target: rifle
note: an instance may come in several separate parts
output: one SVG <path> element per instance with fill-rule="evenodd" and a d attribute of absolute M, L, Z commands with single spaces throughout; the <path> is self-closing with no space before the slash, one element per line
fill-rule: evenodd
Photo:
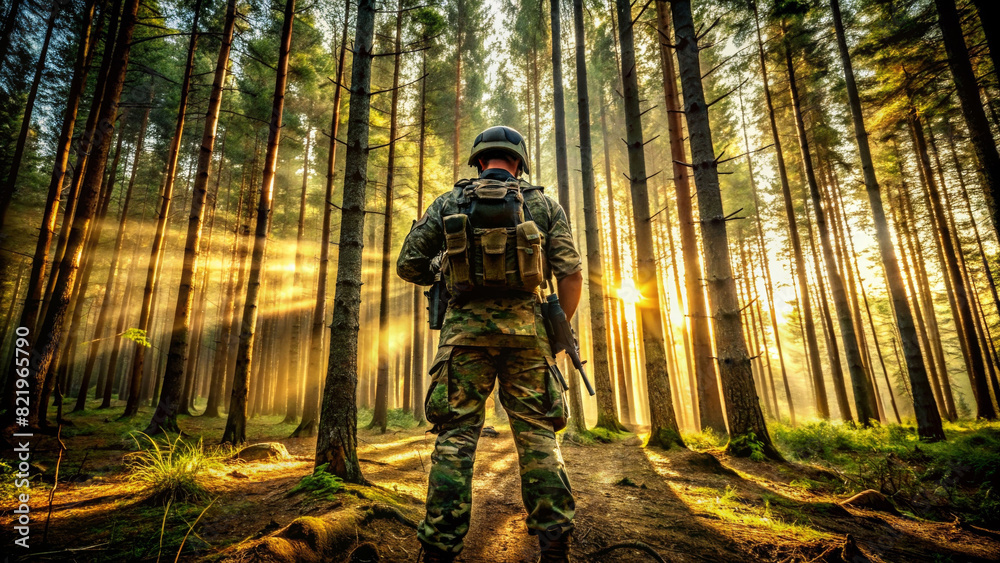
<path fill-rule="evenodd" d="M 429 328 L 433 330 L 441 330 L 450 297 L 449 293 L 438 262 L 437 268 L 432 261 L 432 269 L 435 273 L 435 280 L 432 286 L 427 290 L 423 292 L 428 301 L 428 316 Z"/>
<path fill-rule="evenodd" d="M 584 382 L 590 396 L 594 396 L 595 392 L 586 374 L 583 366 L 585 362 L 581 361 L 579 354 L 579 346 L 575 335 L 556 294 L 552 293 L 548 296 L 546 301 L 541 304 L 543 316 L 553 356 L 561 351 L 565 351 Z M 569 389 L 558 367 L 553 365 L 551 370 L 565 391 Z"/>

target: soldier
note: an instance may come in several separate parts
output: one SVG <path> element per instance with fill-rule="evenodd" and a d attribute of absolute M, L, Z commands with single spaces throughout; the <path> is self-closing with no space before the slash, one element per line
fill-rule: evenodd
<path fill-rule="evenodd" d="M 539 536 L 542 563 L 568 562 L 568 542 L 576 507 L 555 433 L 566 426 L 563 391 L 548 369 L 555 364 L 541 314 L 541 288 L 552 290 L 552 276 L 565 312 L 571 317 L 579 302 L 582 285 L 581 263 L 564 210 L 538 187 L 518 178 L 522 172 L 529 172 L 527 148 L 520 133 L 506 126 L 489 127 L 475 138 L 468 164 L 479 169 L 479 178 L 457 182 L 453 189 L 435 200 L 405 238 L 397 264 L 398 276 L 419 285 L 433 285 L 439 270 L 450 294 L 425 402 L 426 416 L 438 436 L 432 457 L 425 517 L 417 529 L 426 562 L 451 562 L 461 550 L 470 523 L 472 478 L 476 447 L 485 418 L 485 403 L 498 379 L 500 402 L 508 414 L 519 457 L 522 494 L 529 534 Z"/>

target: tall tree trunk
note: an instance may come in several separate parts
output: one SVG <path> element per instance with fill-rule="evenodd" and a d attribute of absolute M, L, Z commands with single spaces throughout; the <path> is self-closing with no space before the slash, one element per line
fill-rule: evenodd
<path fill-rule="evenodd" d="M 327 471 L 353 483 L 365 483 L 357 455 L 357 410 L 356 406 L 359 315 L 361 299 L 361 272 L 365 215 L 364 211 L 367 177 L 371 82 L 371 71 L 375 9 L 373 0 L 359 0 L 353 53 L 351 89 L 340 235 L 336 288 L 329 348 L 330 352 L 326 383 L 324 390 L 315 461 L 317 467 L 325 465 Z"/>
<path fill-rule="evenodd" d="M 857 418 L 860 423 L 866 426 L 870 425 L 870 419 L 878 415 L 871 409 L 873 392 L 864 367 L 857 335 L 843 280 L 837 265 L 825 212 L 822 205 L 822 199 L 812 162 L 792 58 L 791 47 L 787 37 L 787 30 L 782 29 L 786 69 L 788 74 L 790 94 L 801 156 L 815 216 L 820 239 L 820 245 L 844 347 L 848 370 L 851 379 Z"/>
<path fill-rule="evenodd" d="M 94 142 L 81 188 L 80 196 L 67 241 L 67 249 L 59 265 L 55 289 L 47 312 L 38 334 L 39 338 L 33 342 L 33 348 L 38 353 L 33 376 L 29 376 L 34 408 L 29 414 L 28 426 L 38 428 L 45 423 L 45 407 L 40 400 L 50 389 L 55 379 L 48 376 L 63 336 L 63 324 L 72 294 L 72 290 L 80 263 L 80 255 L 86 240 L 86 234 L 97 209 L 102 181 L 114 130 L 113 126 L 124 81 L 139 0 L 126 0 L 115 44 L 114 53 L 102 99 Z"/>
<path fill-rule="evenodd" d="M 278 155 L 290 55 L 293 23 L 295 15 L 295 0 L 286 0 L 283 17 L 282 29 L 274 91 L 268 141 L 258 201 L 254 239 L 248 282 L 243 308 L 240 338 L 236 354 L 235 371 L 226 427 L 223 434 L 222 443 L 243 444 L 246 440 L 246 426 L 248 386 L 258 311 L 258 306 L 266 247 L 270 224 L 274 180 Z"/>
<path fill-rule="evenodd" d="M 453 181 L 457 183 L 463 163 L 460 158 L 462 103 L 462 58 L 464 47 L 464 0 L 456 0 L 457 26 L 456 30 L 455 51 L 455 101 L 453 147 Z"/>
<path fill-rule="evenodd" d="M 686 360 L 686 370 L 689 389 L 689 403 L 691 410 L 691 423 L 693 428 L 697 430 L 701 428 L 698 410 L 698 387 L 695 374 L 691 349 L 692 345 L 689 328 L 690 315 L 682 326 L 682 337 Z M 676 252 L 670 251 L 671 268 L 674 272 L 674 288 L 681 310 L 685 312 L 681 282 L 681 277 L 676 258 Z M 667 244 L 672 249 L 676 248 L 673 237 L 673 231 L 669 205 L 663 207 L 665 227 L 667 234 Z M 679 372 L 676 377 L 680 379 Z"/>
<path fill-rule="evenodd" d="M 673 182 L 676 192 L 676 200 L 682 252 L 684 263 L 687 315 L 690 320 L 695 371 L 698 389 L 698 406 L 701 429 L 711 429 L 720 434 L 726 434 L 726 428 L 717 376 L 715 355 L 712 346 L 706 299 L 701 278 L 702 267 L 699 260 L 697 240 L 695 231 L 689 169 L 682 164 L 687 161 L 684 148 L 684 132 L 681 120 L 682 112 L 680 97 L 677 87 L 677 76 L 669 45 L 670 15 L 666 0 L 656 0 L 660 56 L 672 162 Z"/>
<path fill-rule="evenodd" d="M 190 336 L 191 308 L 194 296 L 196 268 L 201 241 L 202 229 L 210 170 L 229 58 L 235 24 L 236 0 L 228 0 L 224 28 L 205 120 L 191 202 L 191 206 L 176 304 L 171 327 L 169 350 L 158 404 L 145 433 L 150 435 L 164 431 L 178 432 L 176 417 L 181 402 Z M 193 56 L 194 45 L 197 40 L 197 23 L 200 12 L 200 0 L 195 9 L 190 55 Z M 272 126 L 280 127 L 280 115 Z M 280 113 L 281 107 L 276 104 L 275 112 Z M 172 181 L 168 174 L 167 182 Z M 186 76 L 190 76 L 190 67 Z"/>
<path fill-rule="evenodd" d="M 750 266 L 746 251 L 746 243 L 743 228 L 738 228 L 737 232 L 739 259 L 735 275 L 742 280 L 742 288 L 737 284 L 736 288 L 738 305 L 740 301 L 740 291 L 742 291 L 744 305 L 740 307 L 744 338 L 748 345 L 752 342 L 754 355 L 751 366 L 755 388 L 759 389 L 762 396 L 758 396 L 758 402 L 763 405 L 765 414 L 769 418 L 777 418 L 776 401 L 772 404 L 760 357 L 764 352 L 761 346 L 757 331 L 754 306 L 757 300 L 752 287 L 755 283 L 750 280 L 755 276 Z"/>
<path fill-rule="evenodd" d="M 413 337 L 412 341 L 413 359 L 413 415 L 419 426 L 425 422 L 424 404 L 425 392 L 425 348 L 424 343 L 426 336 L 424 330 L 425 317 L 421 301 L 422 293 L 420 286 L 414 285 L 413 290 Z M 416 216 L 420 217 L 424 212 L 425 151 L 426 131 L 426 103 L 428 68 L 428 57 L 426 48 L 421 54 L 421 87 L 419 103 L 419 127 L 417 193 Z M 421 37 L 425 43 L 429 42 L 429 36 Z M 539 151 L 538 147 L 533 145 L 532 150 Z"/>
<path fill-rule="evenodd" d="M 751 442 L 756 441 L 767 457 L 780 460 L 781 456 L 771 442 L 753 383 L 751 365 L 741 327 L 735 281 L 733 277 L 727 240 L 726 221 L 718 181 L 717 158 L 714 152 L 707 105 L 704 98 L 696 34 L 689 0 L 673 0 L 671 4 L 677 48 L 678 64 L 684 96 L 684 102 L 702 229 L 706 279 L 720 373 L 730 435 L 728 451 L 736 455 L 751 455 Z"/>
<path fill-rule="evenodd" d="M 1000 384 L 997 377 L 996 365 L 990 352 L 989 336 L 980 321 L 981 305 L 965 257 L 962 239 L 954 214 L 955 207 L 950 196 L 941 163 L 931 122 L 927 121 L 927 138 L 938 174 L 938 178 L 944 201 L 944 207 L 953 237 L 953 244 L 957 251 L 955 256 L 966 287 L 973 310 L 972 314 L 975 331 L 970 337 L 978 339 L 992 389 L 1000 391 Z M 994 409 L 998 408 L 994 398 Z"/>
<path fill-rule="evenodd" d="M 935 0 L 940 27 L 949 65 L 969 134 L 969 139 L 975 153 L 977 162 L 977 173 L 984 192 L 995 230 L 1000 234 L 1000 213 L 996 208 L 1000 199 L 1000 154 L 986 118 L 983 104 L 979 94 L 979 86 L 970 59 L 957 9 L 955 0 Z M 997 46 L 994 41 L 989 44 L 994 63 L 998 55 L 992 50 Z M 988 40 L 992 35 L 994 30 L 986 31 Z M 984 22 L 983 28 L 991 28 L 994 22 L 988 25 Z M 994 66 L 994 72 L 1000 72 Z"/>
<path fill-rule="evenodd" d="M 95 88 L 83 133 L 76 144 L 76 161 L 71 182 L 64 206 L 62 223 L 57 241 L 56 249 L 51 261 L 53 265 L 61 262 L 65 254 L 66 243 L 73 220 L 83 177 L 87 167 L 87 160 L 97 133 L 98 118 L 112 61 L 115 45 L 113 38 L 117 36 L 121 9 L 121 0 L 115 0 L 110 14 L 111 19 L 102 54 L 102 61 L 95 83 Z M 29 319 L 30 325 L 24 325 L 34 329 L 36 323 L 45 317 L 50 297 L 53 293 L 57 275 L 50 273 L 47 284 L 44 279 L 44 267 L 36 283 L 29 286 L 27 303 L 22 316 Z M 60 183 L 56 190 L 62 190 L 62 178 Z M 55 227 L 55 219 L 53 215 L 51 226 Z"/>
<path fill-rule="evenodd" d="M 614 352 L 618 377 L 618 391 L 621 413 L 621 420 L 627 427 L 634 424 L 632 399 L 628 384 L 632 377 L 627 338 L 625 332 L 624 307 L 621 299 L 614 296 L 609 292 L 609 308 L 611 312 L 612 332 L 614 343 Z M 602 98 L 601 109 L 601 125 L 608 210 L 608 222 L 610 226 L 611 280 L 611 286 L 616 292 L 622 283 L 620 250 L 617 215 L 615 210 L 614 191 L 611 168 L 610 150 L 607 129 L 605 105 Z"/>
<path fill-rule="evenodd" d="M 598 221 L 591 138 L 590 108 L 586 64 L 586 47 L 584 33 L 583 0 L 573 0 L 579 125 L 585 232 L 587 249 L 588 291 L 594 367 L 592 373 L 596 383 L 598 417 L 596 426 L 615 431 L 626 430 L 617 417 L 614 393 L 610 372 L 607 347 L 608 335 L 604 311 L 603 264 L 601 253 L 600 226 Z"/>
<path fill-rule="evenodd" d="M 1000 67 L 1000 33 L 995 26 L 990 24 L 995 23 L 995 3 L 990 0 L 971 0 L 976 9 L 986 41 L 995 73 L 1000 71 L 996 70 Z"/>
<path fill-rule="evenodd" d="M 69 395 L 72 376 L 76 363 L 76 353 L 79 340 L 86 326 L 86 320 L 84 316 L 86 295 L 90 287 L 90 280 L 94 270 L 95 257 L 113 190 L 120 157 L 122 138 L 121 131 L 119 131 L 119 138 L 112 164 L 110 166 L 110 175 L 102 184 L 100 203 L 92 226 L 88 229 L 87 240 L 81 258 L 81 270 L 76 280 L 70 307 L 72 314 L 68 325 L 67 342 L 63 344 L 61 357 L 57 367 L 57 375 L 58 381 L 56 403 L 62 405 L 63 395 Z M 86 386 L 90 386 L 87 378 L 81 395 L 86 399 Z M 43 401 L 47 400 L 48 396 L 43 396 Z"/>
<path fill-rule="evenodd" d="M 201 0 L 197 0 L 193 17 L 184 76 L 180 93 L 180 100 L 175 128 L 166 163 L 166 173 L 161 191 L 156 228 L 152 242 L 138 329 L 148 331 L 157 281 L 160 273 L 159 266 L 162 259 L 166 229 L 175 177 L 180 145 L 186 117 L 187 105 L 198 35 L 197 30 L 201 7 Z M 140 385 L 142 381 L 145 356 L 145 347 L 138 347 L 132 363 L 130 393 L 123 417 L 133 417 L 138 411 L 140 396 Z M 178 369 L 183 370 L 183 361 Z M 185 329 L 185 343 L 187 337 Z"/>
<path fill-rule="evenodd" d="M 124 243 L 128 215 L 135 179 L 138 161 L 143 149 L 150 108 L 146 107 L 134 150 L 132 169 L 128 185 L 124 196 L 118 228 L 107 278 L 105 285 L 107 294 L 101 307 L 94 333 L 94 337 L 90 345 L 83 376 L 83 384 L 73 412 L 85 409 L 86 389 L 96 362 L 101 343 L 101 336 L 104 326 L 108 322 L 112 307 L 111 292 L 115 282 L 116 272 L 120 271 L 118 264 Z"/>
<path fill-rule="evenodd" d="M 750 156 L 752 150 L 750 146 L 746 125 L 746 118 L 742 95 L 742 90 L 740 87 L 739 92 L 740 99 L 741 127 L 747 152 L 746 156 L 750 185 L 754 203 L 756 230 L 756 238 L 761 264 L 765 279 L 765 291 L 767 299 L 770 322 L 778 355 L 785 396 L 789 411 L 790 423 L 794 426 L 796 422 L 793 400 L 791 394 L 774 304 L 774 294 L 769 261 L 764 236 L 764 229 L 761 214 L 762 207 L 755 178 L 753 162 Z M 776 391 L 772 382 L 772 390 L 775 394 L 774 401 L 777 408 Z M 766 347 L 766 334 L 764 334 L 765 349 Z M 765 330 L 761 327 L 762 335 Z"/>
<path fill-rule="evenodd" d="M 9 8 L 5 16 L 2 30 L 0 30 L 0 69 L 5 66 L 7 54 L 9 50 L 15 27 L 20 21 L 20 17 L 23 0 L 12 0 Z"/>
<path fill-rule="evenodd" d="M 886 423 L 887 421 L 873 366 L 863 322 L 857 289 L 858 285 L 847 249 L 848 242 L 853 246 L 853 241 L 846 233 L 841 217 L 842 208 L 836 197 L 840 191 L 839 180 L 831 162 L 828 150 L 818 150 L 817 159 L 821 163 L 820 174 L 822 183 L 820 188 L 824 209 L 829 210 L 829 216 L 835 243 L 835 252 L 839 261 L 842 280 L 846 275 L 845 286 L 849 300 L 849 307 L 862 358 L 862 364 L 872 392 L 869 398 L 869 408 L 873 413 L 877 413 L 879 422 Z"/>
<path fill-rule="evenodd" d="M 754 16 L 758 50 L 758 55 L 769 122 L 776 155 L 776 159 L 789 232 L 789 237 L 795 262 L 795 270 L 797 274 L 798 291 L 805 333 L 807 353 L 812 384 L 814 389 L 817 413 L 820 418 L 829 419 L 830 415 L 828 400 L 818 350 L 818 343 L 811 301 L 808 288 L 805 261 L 797 228 L 796 216 L 774 109 L 768 79 L 765 54 L 761 36 L 756 2 L 750 1 Z"/>
<path fill-rule="evenodd" d="M 569 186 L 568 163 L 566 140 L 566 124 L 562 69 L 560 0 L 550 0 L 550 17 L 552 48 L 553 94 L 555 141 L 555 155 L 557 174 L 557 185 L 558 201 L 565 211 L 568 221 L 571 217 Z"/>
<path fill-rule="evenodd" d="M 843 375 L 839 345 L 836 339 L 836 334 L 830 310 L 826 283 L 823 277 L 823 268 L 820 262 L 819 253 L 816 247 L 808 201 L 803 199 L 803 209 L 806 220 L 806 226 L 816 279 L 818 299 L 822 318 L 822 327 L 825 334 L 835 397 L 843 421 L 853 421 L 853 416 L 850 407 Z"/>
<path fill-rule="evenodd" d="M 216 342 L 217 354 L 213 362 L 212 376 L 205 410 L 201 415 L 207 417 L 221 417 L 220 408 L 223 404 L 229 374 L 231 370 L 230 352 L 234 328 L 236 324 L 235 295 L 238 282 L 242 282 L 245 258 L 247 251 L 246 239 L 249 235 L 249 225 L 243 221 L 245 186 L 245 169 L 240 182 L 239 195 L 232 231 L 233 235 L 230 264 L 228 268 L 229 276 L 224 285 L 221 307 L 219 311 L 220 319 L 219 337 Z M 246 205 L 248 212 L 250 206 Z"/>
<path fill-rule="evenodd" d="M 958 178 L 962 198 L 965 205 L 966 212 L 969 216 L 973 229 L 978 251 L 982 262 L 983 271 L 986 276 L 995 307 L 1000 314 L 1000 295 L 998 295 L 996 281 L 982 242 L 983 238 L 978 227 L 978 223 L 975 219 L 967 186 L 964 177 L 964 170 L 958 155 L 954 139 L 954 133 L 951 123 L 948 123 L 947 138 L 952 162 Z"/>
<path fill-rule="evenodd" d="M 538 62 L 538 43 L 537 41 L 532 44 L 532 64 L 533 82 L 532 86 L 534 103 L 533 110 L 535 137 L 535 142 L 533 148 L 535 159 L 535 166 L 531 169 L 535 170 L 535 183 L 541 184 L 541 131 L 540 110 L 541 102 L 540 89 L 541 79 L 539 75 Z M 539 0 L 539 19 L 537 23 L 538 28 L 543 28 L 542 9 L 542 1 Z"/>
<path fill-rule="evenodd" d="M 377 340 L 377 371 L 375 405 L 373 419 L 367 428 L 377 428 L 384 433 L 387 427 L 387 419 L 389 380 L 389 328 L 391 303 L 390 298 L 390 266 L 392 245 L 393 207 L 396 159 L 396 137 L 398 130 L 398 105 L 401 56 L 402 14 L 402 0 L 398 0 L 394 47 L 394 65 L 391 98 L 387 169 L 380 263 L 380 281 L 379 316 Z"/>
<path fill-rule="evenodd" d="M 123 289 L 123 298 L 121 302 L 113 339 L 111 343 L 112 349 L 105 378 L 104 385 L 100 390 L 102 402 L 99 408 L 103 409 L 111 407 L 111 396 L 116 383 L 120 383 L 126 378 L 118 376 L 119 359 L 122 348 L 122 337 L 130 310 L 132 290 L 134 285 L 132 276 L 133 270 L 130 266 L 135 262 L 139 244 L 135 243 L 129 262 L 124 267 L 126 274 Z"/>
<path fill-rule="evenodd" d="M 923 267 L 923 255 L 918 241 L 914 241 L 909 214 L 910 210 L 908 205 L 904 204 L 904 198 L 908 198 L 909 189 L 905 180 L 905 173 L 900 164 L 900 177 L 901 181 L 895 205 L 891 205 L 893 220 L 897 227 L 901 247 L 902 269 L 907 273 L 906 278 L 909 291 L 914 300 L 913 307 L 916 325 L 923 328 L 919 333 L 923 347 L 931 354 L 933 360 L 929 365 L 929 373 L 932 392 L 940 414 L 952 419 L 951 411 L 941 389 L 940 380 L 948 377 L 946 364 L 932 296 L 929 289 L 927 277 Z M 896 150 L 896 161 L 900 163 L 898 150 Z M 914 288 L 914 279 L 918 280 Z M 911 269 L 909 262 L 914 263 Z"/>
<path fill-rule="evenodd" d="M 103 20 L 108 10 L 103 10 L 96 28 L 92 35 L 90 23 L 95 9 L 96 0 L 89 0 L 84 9 L 78 49 L 59 136 L 40 229 L 28 282 L 28 293 L 21 315 L 21 326 L 34 330 L 41 301 L 45 275 L 58 212 L 63 182 L 68 162 L 80 102 L 82 98 L 93 57 L 96 51 Z M 116 1 L 112 16 L 112 23 L 109 35 L 115 35 L 117 13 L 120 3 Z M 16 16 L 21 0 L 15 0 L 10 13 Z M 99 97 L 102 83 L 100 80 L 95 90 L 95 97 Z M 3 62 L 6 48 L 0 48 L 0 66 Z M 5 30 L 0 41 L 9 41 L 9 34 Z"/>
<path fill-rule="evenodd" d="M 631 194 L 636 246 L 637 276 L 637 288 L 643 297 L 639 307 L 642 332 L 642 348 L 644 353 L 650 415 L 650 432 L 648 444 L 665 448 L 684 444 L 680 436 L 669 385 L 657 282 L 657 262 L 654 250 L 647 186 L 647 178 L 638 85 L 638 74 L 630 3 L 626 0 L 616 0 L 623 78 L 623 91 Z"/>
<path fill-rule="evenodd" d="M 2 232 L 6 222 L 7 213 L 17 186 L 17 179 L 21 162 L 26 147 L 28 133 L 30 129 L 33 110 L 39 87 L 45 68 L 45 64 L 53 30 L 63 2 L 52 2 L 44 36 L 34 74 L 24 107 L 22 121 L 13 156 L 5 180 L 4 184 L 0 190 L 0 232 Z M 0 261 L 6 261 L 7 253 L 0 253 Z M 6 264 L 0 263 L 4 269 L 0 270 L 0 274 L 5 274 Z"/>
<path fill-rule="evenodd" d="M 306 431 L 310 436 L 317 426 L 320 403 L 320 394 L 328 392 L 322 384 L 324 346 L 327 312 L 326 304 L 327 292 L 327 282 L 330 258 L 331 219 L 333 206 L 333 196 L 336 177 L 336 152 L 339 130 L 342 96 L 344 90 L 343 81 L 350 6 L 351 0 L 345 0 L 344 16 L 337 68 L 337 87 L 334 95 L 329 148 L 328 154 L 321 244 L 315 304 L 310 334 L 310 348 L 305 386 L 304 401 L 302 418 L 292 437 L 297 436 Z M 361 210 L 363 211 L 364 189 L 362 188 Z M 356 370 L 354 385 L 356 389 Z"/>
<path fill-rule="evenodd" d="M 977 418 L 992 420 L 997 416 L 993 403 L 987 381 L 986 369 L 979 341 L 975 337 L 975 329 L 967 287 L 959 269 L 951 231 L 949 227 L 937 185 L 932 173 L 927 148 L 924 140 L 923 127 L 912 105 L 908 117 L 915 141 L 919 164 L 922 170 L 928 192 L 932 216 L 936 219 L 938 231 L 937 235 L 943 250 L 943 259 L 948 272 L 944 273 L 951 278 L 956 304 L 956 322 L 964 331 L 965 336 L 964 341 L 968 352 L 969 374 L 977 404 Z"/>
<path fill-rule="evenodd" d="M 286 314 L 291 316 L 290 353 L 288 369 L 288 378 L 281 383 L 286 386 L 288 391 L 284 406 L 285 412 L 284 423 L 295 423 L 299 416 L 299 397 L 295 391 L 299 386 L 300 369 L 299 362 L 299 355 L 303 316 L 302 312 L 296 308 Z M 309 144 L 311 132 L 309 127 L 304 144 L 302 188 L 300 193 L 299 206 L 295 251 L 295 268 L 292 287 L 292 303 L 298 303 L 301 297 L 302 273 L 305 266 L 305 256 L 303 240 L 305 236 L 305 225 L 309 168 Z"/>

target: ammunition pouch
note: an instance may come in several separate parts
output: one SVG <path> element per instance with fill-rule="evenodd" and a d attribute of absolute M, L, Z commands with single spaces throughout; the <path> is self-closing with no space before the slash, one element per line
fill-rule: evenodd
<path fill-rule="evenodd" d="M 482 266 L 483 286 L 507 286 L 506 252 L 508 233 L 506 228 L 494 228 L 490 229 L 483 229 L 481 233 L 475 236 L 482 250 Z M 474 232 L 481 231 L 476 228 Z"/>
<path fill-rule="evenodd" d="M 504 288 L 531 293 L 544 282 L 547 266 L 544 256 L 543 233 L 533 220 L 523 220 L 523 208 L 524 200 L 519 183 L 514 181 L 474 180 L 460 184 L 459 208 L 461 212 L 442 217 L 445 234 L 446 261 L 442 270 L 450 292 L 455 296 L 478 288 Z"/>
<path fill-rule="evenodd" d="M 544 272 L 541 231 L 533 221 L 526 221 L 519 224 L 516 228 L 518 268 L 522 285 L 533 289 L 542 283 Z"/>
<path fill-rule="evenodd" d="M 443 217 L 445 236 L 447 264 L 447 277 L 449 289 L 460 291 L 471 289 L 473 285 L 472 273 L 470 268 L 468 230 L 468 216 L 461 214 L 454 214 Z"/>

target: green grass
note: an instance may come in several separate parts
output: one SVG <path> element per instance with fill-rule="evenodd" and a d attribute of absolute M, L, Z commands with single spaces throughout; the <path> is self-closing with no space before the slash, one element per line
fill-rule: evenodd
<path fill-rule="evenodd" d="M 196 443 L 184 441 L 179 435 L 173 440 L 158 438 L 153 438 L 143 433 L 135 433 L 133 438 L 139 450 L 125 455 L 125 462 L 129 480 L 141 484 L 148 493 L 150 501 L 171 502 L 204 502 L 209 498 L 209 492 L 206 483 L 209 472 L 222 467 L 221 461 L 225 454 L 222 450 L 214 449 L 206 450 L 201 440 Z"/>
<path fill-rule="evenodd" d="M 825 422 L 809 423 L 794 427 L 772 422 L 769 427 L 776 444 L 793 460 L 824 464 L 840 472 L 847 481 L 841 492 L 849 493 L 871 488 L 890 496 L 900 508 L 926 518 L 949 519 L 951 512 L 962 512 L 971 523 L 996 527 L 1000 522 L 1000 424 L 981 421 L 945 423 L 946 441 L 931 443 L 922 442 L 913 427 L 896 425 L 856 428 L 848 424 Z M 791 484 L 810 489 L 811 481 L 799 479 Z"/>
<path fill-rule="evenodd" d="M 729 439 L 726 435 L 717 433 L 709 427 L 702 432 L 683 434 L 683 439 L 688 448 L 693 450 L 700 451 L 725 447 Z"/>
<path fill-rule="evenodd" d="M 724 522 L 749 526 L 760 529 L 766 529 L 776 533 L 792 534 L 802 540 L 820 539 L 827 536 L 810 526 L 808 516 L 792 508 L 792 504 L 778 496 L 762 497 L 763 504 L 751 502 L 743 498 L 734 487 L 728 486 L 723 490 L 704 487 L 691 489 L 690 492 L 703 498 L 698 506 Z"/>
<path fill-rule="evenodd" d="M 400 409 L 389 409 L 387 412 L 387 428 L 411 429 L 416 427 L 417 423 L 412 414 Z M 374 410 L 370 408 L 359 407 L 357 413 L 357 424 L 359 428 L 367 427 L 371 422 L 374 416 Z"/>
<path fill-rule="evenodd" d="M 332 500 L 336 493 L 340 492 L 344 486 L 342 479 L 326 471 L 328 464 L 323 464 L 315 468 L 313 473 L 304 477 L 290 490 L 290 494 L 301 492 L 307 492 L 316 497 L 326 500 Z"/>

